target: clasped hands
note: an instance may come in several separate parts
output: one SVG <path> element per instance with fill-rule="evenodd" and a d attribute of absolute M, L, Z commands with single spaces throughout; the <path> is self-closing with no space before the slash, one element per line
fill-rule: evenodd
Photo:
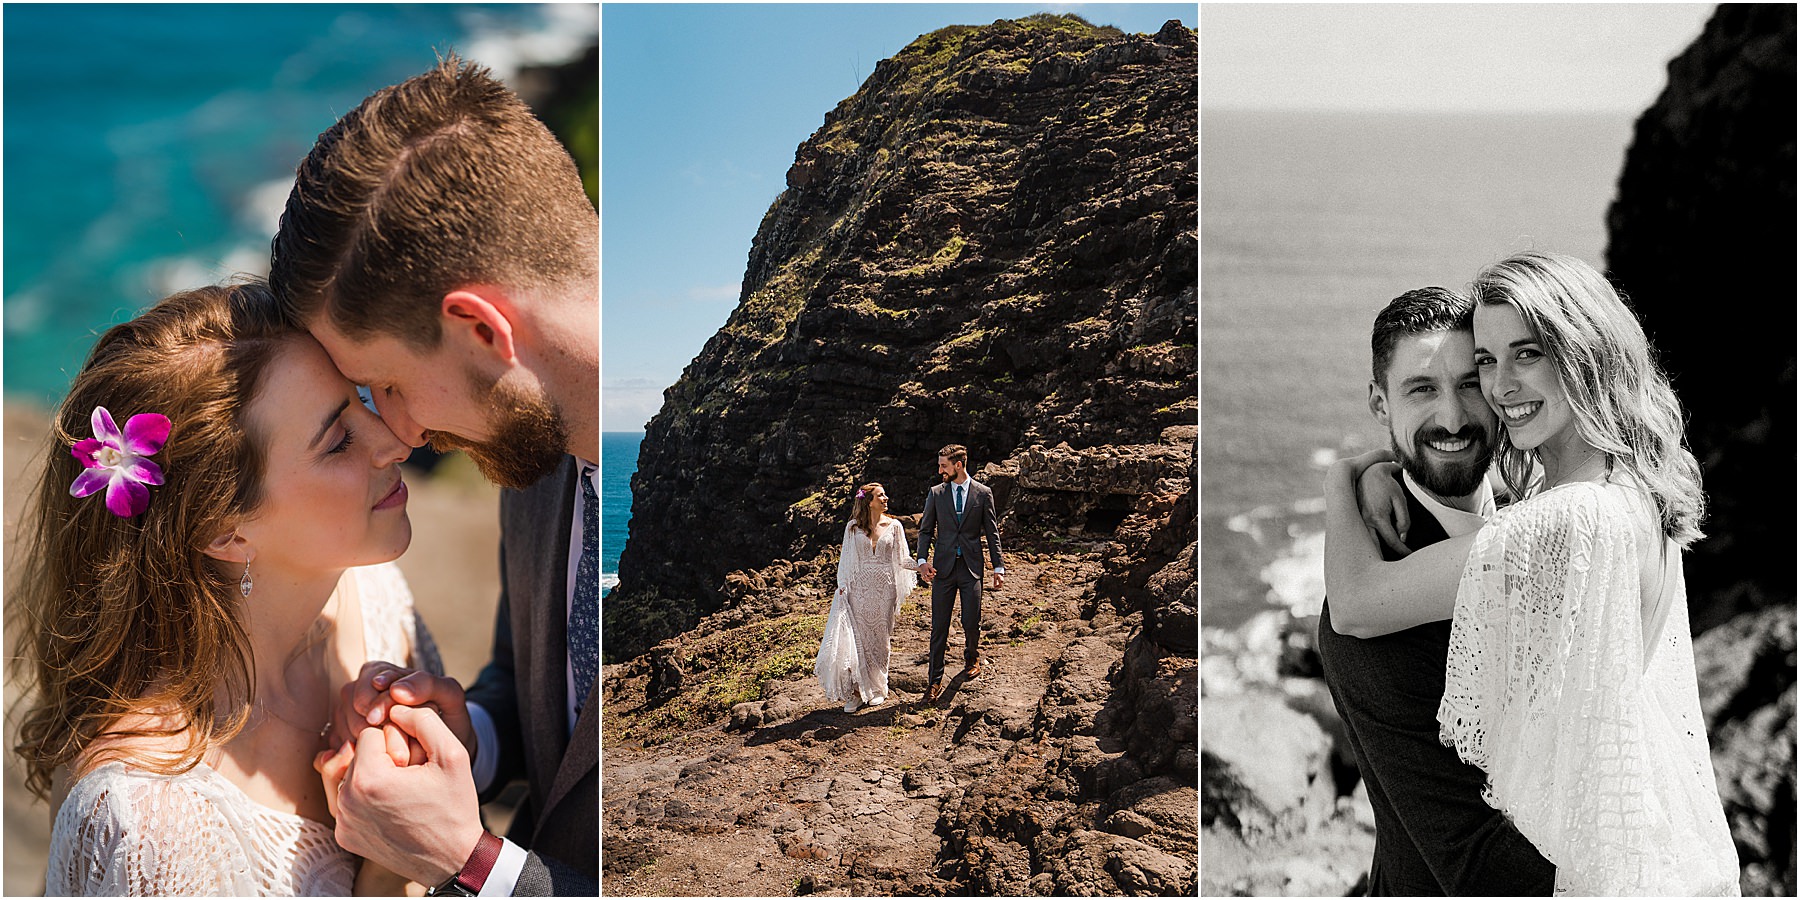
<path fill-rule="evenodd" d="M 918 573 L 928 581 L 934 580 L 937 573 L 936 567 L 928 561 L 918 567 Z M 1003 586 L 1003 576 L 996 571 L 991 574 L 990 590 L 999 591 Z"/>
<path fill-rule="evenodd" d="M 370 859 L 405 877 L 425 885 L 441 883 L 460 869 L 483 833 L 471 766 L 477 743 L 461 685 L 453 679 L 377 661 L 365 664 L 355 681 L 343 686 L 333 724 L 334 748 L 316 754 L 313 767 L 320 773 L 339 844 L 354 854 Z"/>

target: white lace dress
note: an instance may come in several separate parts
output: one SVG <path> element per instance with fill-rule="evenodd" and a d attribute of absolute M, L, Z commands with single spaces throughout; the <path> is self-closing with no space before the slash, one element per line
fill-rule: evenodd
<path fill-rule="evenodd" d="M 107 762 L 74 782 L 56 817 L 49 847 L 46 896 L 349 896 L 359 861 L 336 844 L 331 826 L 260 805 L 205 763 L 184 774 L 168 776 L 140 770 L 121 762 Z M 415 617 L 411 594 L 397 566 L 389 563 L 349 570 L 337 589 L 358 594 L 367 658 L 407 661 L 441 675 L 442 662 L 427 629 Z"/>
<path fill-rule="evenodd" d="M 1674 579 L 1663 608 L 1645 616 L 1637 535 L 1656 522 L 1648 497 L 1628 485 L 1576 483 L 1557 487 L 1500 512 L 1478 534 L 1459 584 L 1449 646 L 1446 686 L 1438 715 L 1444 742 L 1490 776 L 1484 794 L 1556 867 L 1556 894 L 1714 896 L 1738 894 L 1738 861 L 1718 795 L 1699 700 L 1679 551 L 1671 543 L 1665 577 Z"/>
<path fill-rule="evenodd" d="M 815 668 L 826 697 L 836 702 L 856 699 L 863 704 L 887 696 L 890 638 L 901 603 L 916 584 L 916 563 L 911 557 L 901 522 L 891 519 L 878 528 L 879 534 L 874 546 L 855 525 L 847 526 L 837 576 L 837 587 L 829 612 Z"/>

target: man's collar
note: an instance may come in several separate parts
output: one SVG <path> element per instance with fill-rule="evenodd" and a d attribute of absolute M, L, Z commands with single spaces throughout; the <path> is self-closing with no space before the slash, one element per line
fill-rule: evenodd
<path fill-rule="evenodd" d="M 1474 507 L 1479 512 L 1471 512 L 1444 504 L 1418 484 L 1409 472 L 1403 471 L 1403 481 L 1407 488 L 1419 502 L 1442 526 L 1447 536 L 1455 537 L 1479 530 L 1495 512 L 1495 503 L 1492 490 L 1486 478 L 1481 479 L 1480 485 L 1470 498 Z"/>

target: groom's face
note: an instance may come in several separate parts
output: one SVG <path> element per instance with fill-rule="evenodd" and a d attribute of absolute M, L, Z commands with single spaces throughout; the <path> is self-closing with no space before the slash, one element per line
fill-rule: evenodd
<path fill-rule="evenodd" d="M 440 452 L 455 449 L 467 453 L 488 480 L 507 488 L 524 489 L 554 469 L 566 451 L 568 431 L 560 411 L 540 387 L 482 377 L 466 360 L 456 358 L 446 342 L 429 351 L 419 351 L 394 336 L 379 335 L 361 341 L 344 335 L 322 318 L 310 323 L 310 330 L 348 380 L 369 387 L 379 414 L 398 438 L 415 447 L 429 443 Z"/>
<path fill-rule="evenodd" d="M 966 463 L 958 461 L 953 461 L 943 456 L 938 456 L 938 471 L 942 480 L 948 482 L 958 479 L 963 473 Z"/>
<path fill-rule="evenodd" d="M 1376 418 L 1388 427 L 1394 449 L 1402 465 L 1422 487 L 1441 497 L 1461 497 L 1476 491 L 1490 464 L 1495 417 L 1483 398 L 1474 361 L 1473 336 L 1464 329 L 1398 336 L 1383 384 L 1370 383 L 1370 407 Z"/>

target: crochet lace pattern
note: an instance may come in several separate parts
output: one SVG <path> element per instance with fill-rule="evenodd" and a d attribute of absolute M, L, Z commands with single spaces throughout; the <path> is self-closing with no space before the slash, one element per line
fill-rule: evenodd
<path fill-rule="evenodd" d="M 1699 704 L 1685 589 L 1675 560 L 1673 593 L 1661 631 L 1645 642 L 1640 536 L 1658 531 L 1650 500 L 1629 484 L 1571 483 L 1545 492 L 1500 512 L 1478 534 L 1459 583 L 1448 653 L 1446 687 L 1438 714 L 1443 742 L 1490 777 L 1483 794 L 1557 867 L 1557 894 L 1700 896 L 1738 895 L 1738 862 L 1717 791 Z"/>

